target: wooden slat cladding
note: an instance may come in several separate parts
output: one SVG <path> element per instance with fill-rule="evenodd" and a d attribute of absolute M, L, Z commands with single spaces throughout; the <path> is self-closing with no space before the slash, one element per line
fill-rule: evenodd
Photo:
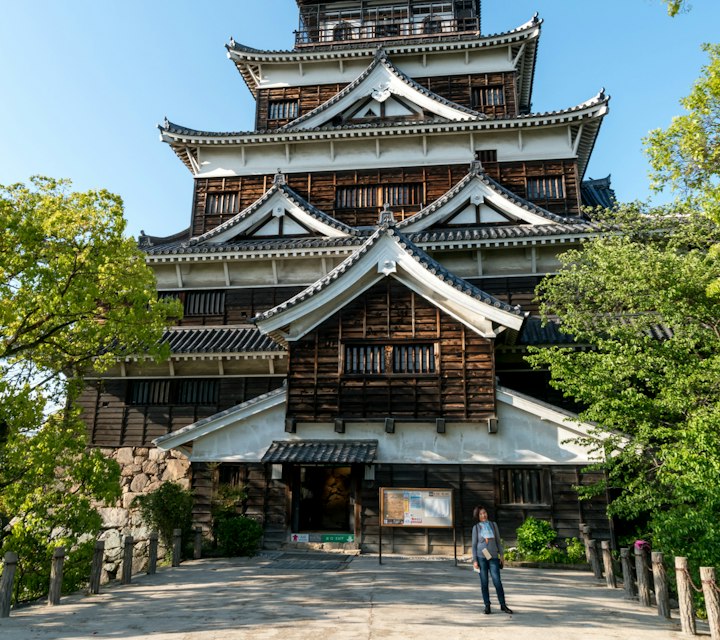
<path fill-rule="evenodd" d="M 282 386 L 283 380 L 277 377 L 227 378 L 217 380 L 218 390 L 212 404 L 180 404 L 174 405 L 134 404 L 130 389 L 131 379 L 98 381 L 89 383 L 77 401 L 82 411 L 82 416 L 87 426 L 91 445 L 106 447 L 133 446 L 149 446 L 154 438 L 173 432 L 202 418 L 206 417 Z M 172 379 L 177 382 L 183 379 Z"/>
<path fill-rule="evenodd" d="M 512 117 L 518 114 L 515 84 L 516 74 L 512 72 L 499 73 L 458 75 L 414 78 L 420 85 L 446 99 L 495 117 Z M 339 93 L 347 85 L 339 84 L 328 84 L 303 87 L 288 87 L 258 90 L 256 106 L 256 130 L 274 129 L 286 125 L 292 120 L 313 110 Z M 498 88 L 502 96 L 500 100 L 482 100 L 483 89 L 488 87 Z M 277 117 L 287 115 L 287 111 L 283 106 L 290 103 L 296 103 L 295 118 Z"/>
<path fill-rule="evenodd" d="M 470 554 L 473 522 L 472 511 L 475 505 L 483 505 L 488 509 L 491 519 L 497 521 L 506 545 L 516 544 L 516 530 L 528 516 L 548 521 L 558 533 L 558 542 L 562 543 L 565 538 L 579 537 L 579 522 L 587 523 L 596 539 L 612 539 L 612 529 L 605 513 L 606 501 L 600 498 L 579 502 L 574 486 L 589 484 L 598 479 L 597 475 L 583 474 L 579 467 L 551 465 L 539 467 L 548 479 L 551 495 L 547 504 L 518 506 L 502 504 L 499 495 L 497 477 L 502 468 L 488 465 L 377 465 L 375 475 L 375 484 L 371 487 L 364 483 L 362 493 L 361 547 L 364 552 L 377 552 L 379 541 L 379 521 L 378 486 L 452 488 L 454 492 L 455 534 L 460 553 Z M 383 551 L 391 553 L 451 555 L 454 551 L 452 529 L 419 529 L 385 528 L 383 532 Z"/>
<path fill-rule="evenodd" d="M 392 279 L 386 279 L 355 300 L 311 333 L 290 346 L 288 415 L 300 422 L 329 422 L 339 418 L 351 419 L 395 417 L 416 420 L 432 420 L 439 417 L 456 420 L 476 420 L 490 416 L 495 412 L 493 347 L 492 342 L 473 333 L 429 303 Z M 426 349 L 433 344 L 436 351 L 436 368 L 432 373 L 418 374 L 397 373 L 389 370 L 393 365 L 389 363 L 387 374 L 365 374 L 343 373 L 342 359 L 346 346 L 354 344 L 409 345 L 416 344 Z"/>
<path fill-rule="evenodd" d="M 346 86 L 345 84 L 329 84 L 304 87 L 289 87 L 269 89 L 262 89 L 258 91 L 256 105 L 256 130 L 264 130 L 277 128 L 289 123 L 293 119 L 305 114 L 332 98 Z M 291 102 L 297 103 L 295 118 L 279 118 L 270 116 L 289 115 L 285 109 L 274 109 L 271 104 L 287 103 Z"/>
<path fill-rule="evenodd" d="M 405 219 L 439 198 L 464 177 L 470 168 L 467 164 L 428 167 L 382 168 L 375 170 L 307 173 L 291 174 L 287 176 L 288 185 L 301 196 L 326 213 L 350 226 L 371 226 L 377 224 L 378 216 L 383 204 L 382 188 L 394 184 L 399 190 L 402 185 L 407 185 L 408 193 L 413 192 L 413 203 L 393 206 L 396 220 Z M 528 179 L 544 177 L 560 177 L 564 198 L 536 202 L 554 213 L 577 215 L 580 210 L 580 194 L 576 160 L 569 159 L 551 161 L 495 163 L 486 164 L 485 169 L 491 177 L 521 197 L 527 197 Z M 233 216 L 229 213 L 206 213 L 205 205 L 207 193 L 236 193 L 240 210 L 250 206 L 273 185 L 273 175 L 224 178 L 205 178 L 196 181 L 196 197 L 193 216 L 193 236 L 205 233 Z M 347 207 L 348 200 L 338 199 L 338 190 L 355 186 L 363 186 L 378 189 L 375 206 Z"/>
<path fill-rule="evenodd" d="M 268 288 L 256 288 L 183 292 L 161 292 L 161 295 L 177 297 L 184 303 L 185 316 L 177 322 L 177 326 L 188 326 L 246 325 L 256 314 L 269 310 L 300 292 L 304 287 L 270 287 Z"/>

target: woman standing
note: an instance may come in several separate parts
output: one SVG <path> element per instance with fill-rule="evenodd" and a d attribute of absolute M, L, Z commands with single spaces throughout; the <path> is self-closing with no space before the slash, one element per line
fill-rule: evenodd
<path fill-rule="evenodd" d="M 500 575 L 502 564 L 503 549 L 498 527 L 496 523 L 489 521 L 486 509 L 482 506 L 476 506 L 473 512 L 473 516 L 477 521 L 472 531 L 472 546 L 473 566 L 479 573 L 485 614 L 491 614 L 488 575 L 489 571 L 494 585 L 501 610 L 508 614 L 514 613 L 506 606 L 504 591 Z"/>

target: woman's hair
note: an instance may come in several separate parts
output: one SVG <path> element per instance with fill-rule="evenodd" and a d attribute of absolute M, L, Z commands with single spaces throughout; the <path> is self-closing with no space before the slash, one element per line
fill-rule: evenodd
<path fill-rule="evenodd" d="M 487 509 L 482 505 L 478 505 L 474 507 L 473 512 L 473 517 L 475 520 L 479 520 L 479 515 L 480 511 L 484 510 L 487 511 Z"/>

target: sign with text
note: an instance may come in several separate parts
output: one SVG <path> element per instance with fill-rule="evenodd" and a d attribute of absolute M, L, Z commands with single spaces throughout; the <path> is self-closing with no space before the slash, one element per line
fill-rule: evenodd
<path fill-rule="evenodd" d="M 453 528 L 453 489 L 409 488 L 380 488 L 380 526 L 404 527 Z"/>

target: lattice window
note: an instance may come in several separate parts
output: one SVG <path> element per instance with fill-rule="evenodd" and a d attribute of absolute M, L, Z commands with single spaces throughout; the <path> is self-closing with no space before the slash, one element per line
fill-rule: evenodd
<path fill-rule="evenodd" d="M 544 176 L 546 177 L 527 178 L 527 198 L 531 200 L 558 200 L 564 198 L 563 176 Z"/>
<path fill-rule="evenodd" d="M 299 109 L 298 100 L 282 100 L 280 101 L 270 101 L 268 105 L 268 120 L 293 120 L 298 117 Z"/>
<path fill-rule="evenodd" d="M 476 150 L 475 155 L 476 159 L 483 163 L 497 162 L 497 150 L 493 149 L 486 150 Z"/>
<path fill-rule="evenodd" d="M 546 470 L 540 469 L 514 468 L 498 469 L 498 482 L 500 493 L 500 504 L 549 504 L 549 481 Z"/>
<path fill-rule="evenodd" d="M 387 204 L 391 206 L 407 206 L 420 205 L 422 201 L 422 185 L 418 183 L 410 183 L 406 184 L 364 185 L 336 187 L 335 207 L 339 209 L 366 208 L 375 208 Z"/>
<path fill-rule="evenodd" d="M 503 106 L 505 103 L 504 96 L 504 88 L 500 85 L 491 85 L 493 86 L 479 87 L 472 88 L 472 101 L 474 107 L 486 107 Z"/>
<path fill-rule="evenodd" d="M 391 373 L 396 374 L 432 374 L 436 372 L 436 366 L 435 345 L 431 343 L 425 344 L 349 344 L 345 345 L 344 358 L 344 374 L 362 374 L 366 375 Z"/>
<path fill-rule="evenodd" d="M 337 41 L 347 40 L 352 39 L 353 35 L 353 27 L 351 23 L 344 21 L 342 21 L 334 27 L 333 32 L 333 39 Z"/>
<path fill-rule="evenodd" d="M 221 192 L 219 193 L 212 193 L 207 195 L 205 210 L 206 214 L 234 214 L 239 212 L 239 196 L 238 192 Z"/>
<path fill-rule="evenodd" d="M 134 380 L 130 382 L 127 403 L 131 405 L 216 405 L 218 401 L 219 385 L 217 380 L 203 379 L 189 379 L 185 380 Z"/>

